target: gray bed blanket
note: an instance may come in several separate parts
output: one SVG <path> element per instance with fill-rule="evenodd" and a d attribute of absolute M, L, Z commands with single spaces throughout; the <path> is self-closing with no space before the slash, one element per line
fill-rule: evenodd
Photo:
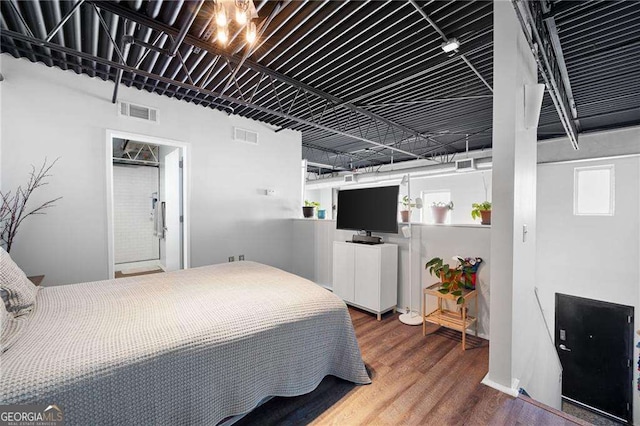
<path fill-rule="evenodd" d="M 335 295 L 311 282 L 275 268 L 252 262 L 237 262 L 168 273 L 45 288 L 39 292 L 35 311 L 17 342 L 0 357 L 0 403 L 56 404 L 63 409 L 66 425 L 110 424 L 215 425 L 226 417 L 250 411 L 265 397 L 301 395 L 312 391 L 326 375 L 333 375 L 358 384 L 370 383 L 345 304 Z"/>

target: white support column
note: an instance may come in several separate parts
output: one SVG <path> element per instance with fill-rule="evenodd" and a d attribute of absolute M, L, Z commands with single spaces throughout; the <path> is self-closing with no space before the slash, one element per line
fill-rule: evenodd
<path fill-rule="evenodd" d="M 516 395 L 524 361 L 529 354 L 523 353 L 534 312 L 535 247 L 536 149 L 536 128 L 526 129 L 524 117 L 525 85 L 537 84 L 537 70 L 535 60 L 526 42 L 511 2 L 503 0 L 494 1 L 494 43 L 493 150 L 491 259 L 490 294 L 490 331 L 491 335 L 489 372 L 483 383 Z"/>

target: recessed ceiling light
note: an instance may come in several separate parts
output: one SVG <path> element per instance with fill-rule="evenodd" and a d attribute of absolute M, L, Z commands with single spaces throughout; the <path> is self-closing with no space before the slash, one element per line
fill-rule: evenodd
<path fill-rule="evenodd" d="M 444 52 L 448 53 L 452 51 L 457 50 L 460 46 L 460 45 L 459 41 L 455 38 L 451 38 L 444 42 L 441 46 L 441 47 L 444 51 Z"/>

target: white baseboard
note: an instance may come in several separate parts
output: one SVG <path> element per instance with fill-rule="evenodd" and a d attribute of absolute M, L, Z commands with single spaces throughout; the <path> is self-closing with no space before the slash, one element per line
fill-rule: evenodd
<path fill-rule="evenodd" d="M 511 387 L 508 387 L 500 384 L 489 379 L 488 374 L 482 379 L 481 383 L 492 388 L 509 395 L 514 397 L 518 397 L 519 393 L 518 387 L 519 381 L 518 379 L 513 379 Z"/>

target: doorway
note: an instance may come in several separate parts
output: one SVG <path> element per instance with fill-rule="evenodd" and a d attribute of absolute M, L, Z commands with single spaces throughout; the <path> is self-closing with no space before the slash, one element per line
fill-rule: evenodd
<path fill-rule="evenodd" d="M 633 333 L 634 307 L 556 293 L 555 345 L 563 368 L 562 381 L 562 398 L 566 401 L 610 418 L 631 424 L 632 411 L 633 373 Z"/>
<path fill-rule="evenodd" d="M 110 278 L 184 269 L 189 267 L 188 234 L 188 161 L 189 147 L 187 143 L 116 131 L 107 131 L 107 201 L 108 233 L 108 272 Z"/>

